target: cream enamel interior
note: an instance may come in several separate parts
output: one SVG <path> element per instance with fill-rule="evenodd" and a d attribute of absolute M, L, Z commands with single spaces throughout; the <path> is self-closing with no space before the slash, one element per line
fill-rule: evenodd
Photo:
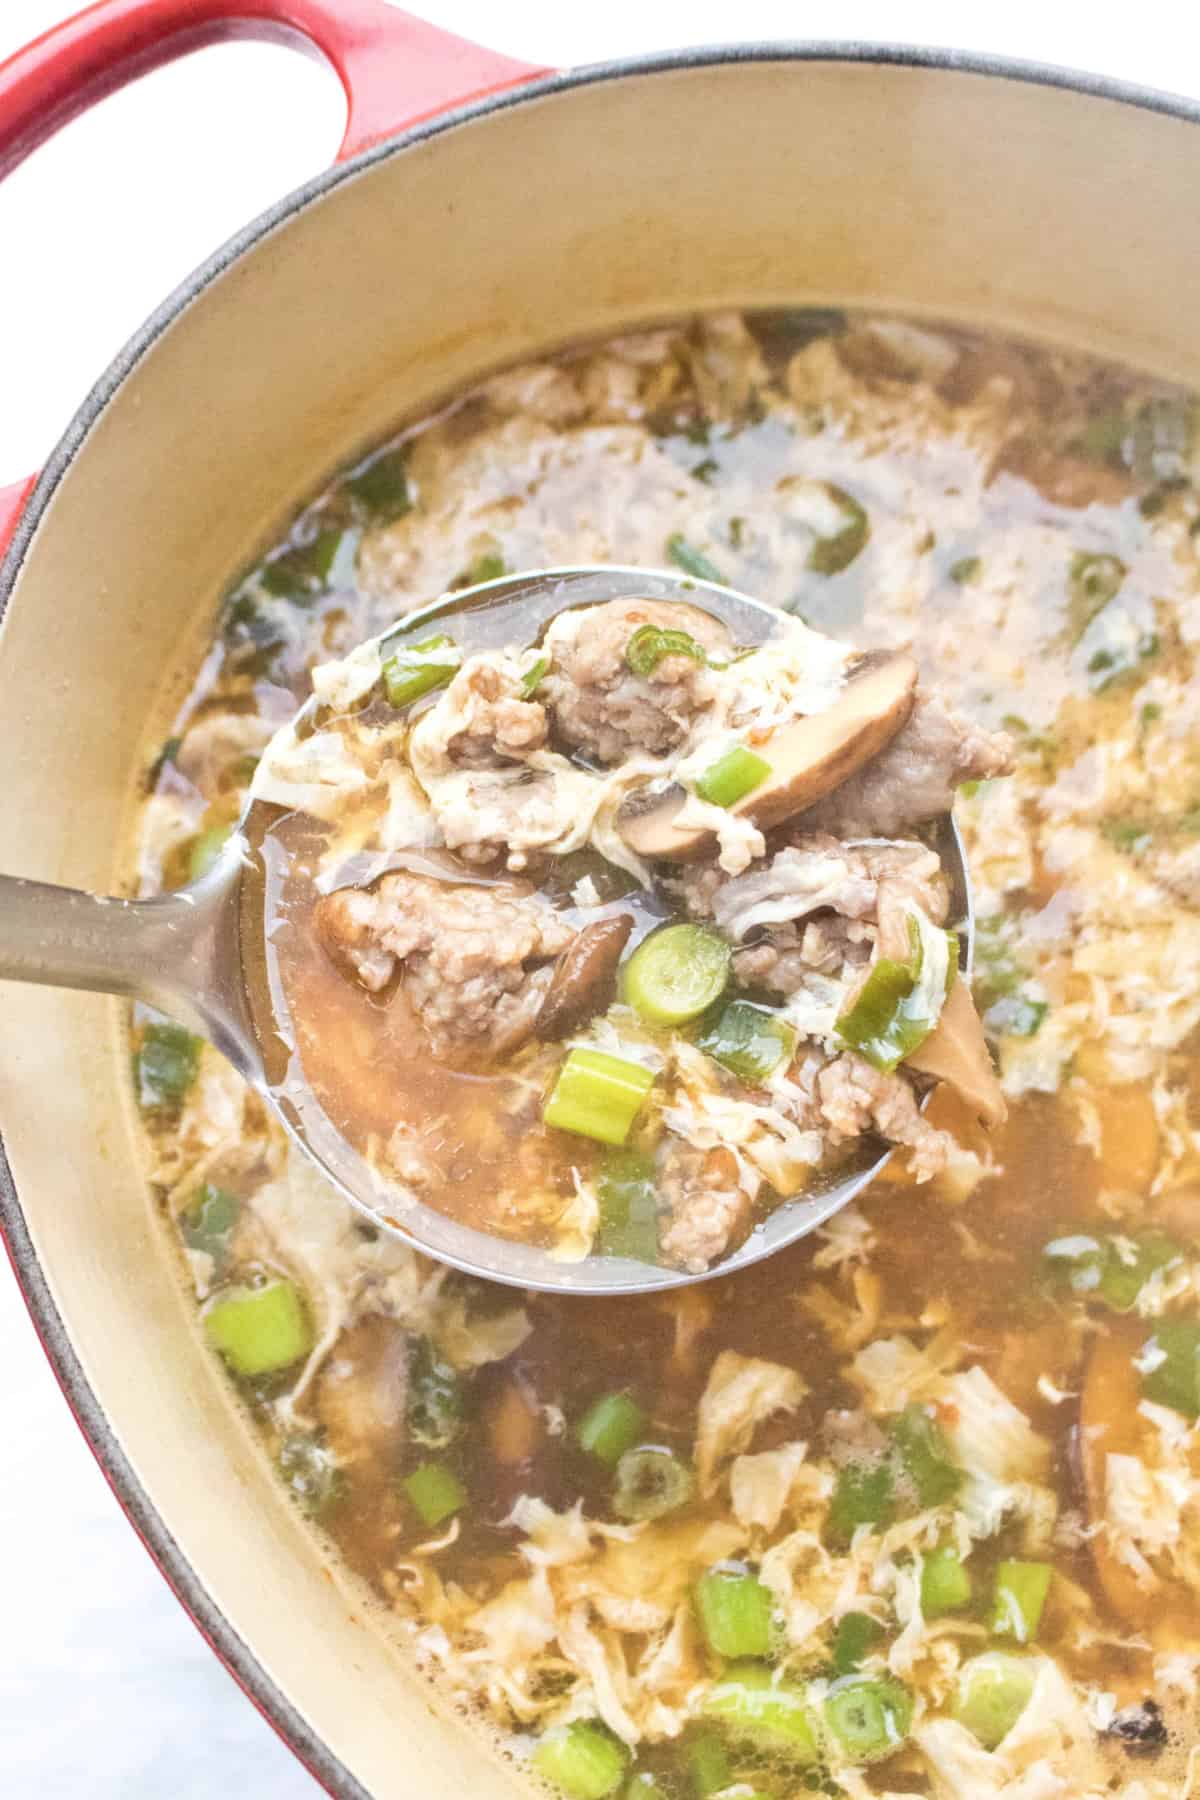
<path fill-rule="evenodd" d="M 776 59 L 633 73 L 507 105 L 375 162 L 293 214 L 201 290 L 118 386 L 65 472 L 19 569 L 0 636 L 0 827 L 11 872 L 102 888 L 119 880 L 132 773 L 198 648 L 220 590 L 278 520 L 341 458 L 489 367 L 571 339 L 706 306 L 846 301 L 982 322 L 1070 343 L 1197 383 L 1200 348 L 1185 300 L 1200 292 L 1199 131 L 1172 116 L 1025 81 L 916 67 Z M 144 1192 L 115 1002 L 9 987 L 0 1028 L 0 1122 L 17 1189 L 45 1274 L 91 1385 L 155 1507 L 233 1627 L 348 1770 L 379 1800 L 410 1794 L 415 1767 L 426 1795 L 509 1791 L 513 1781 L 464 1730 L 445 1728 L 291 1512 L 197 1337 Z"/>

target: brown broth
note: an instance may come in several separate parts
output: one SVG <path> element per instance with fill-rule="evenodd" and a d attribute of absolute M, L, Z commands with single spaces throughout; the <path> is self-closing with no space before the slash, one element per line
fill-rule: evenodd
<path fill-rule="evenodd" d="M 452 1454 L 468 1495 L 456 1539 L 419 1563 L 481 1603 L 526 1571 L 509 1513 L 520 1493 L 610 1519 L 611 1474 L 577 1448 L 573 1426 L 598 1394 L 632 1392 L 656 1441 L 691 1455 L 698 1401 L 722 1350 L 790 1364 L 809 1386 L 799 1411 L 756 1432 L 756 1451 L 799 1438 L 821 1450 L 833 1414 L 861 1403 L 844 1370 L 856 1346 L 880 1335 L 951 1333 L 1051 1443 L 1060 1514 L 1086 1521 L 1078 1397 L 1094 1341 L 1137 1347 L 1153 1327 L 1119 1319 L 1048 1280 L 1042 1249 L 1061 1232 L 1170 1231 L 1190 1259 L 1200 1250 L 1200 1059 L 1188 1003 L 1196 978 L 1187 913 L 1141 901 L 1150 870 L 1176 875 L 1200 812 L 1200 740 L 1192 728 L 1200 496 L 1175 450 L 1143 443 L 1155 407 L 1187 410 L 1178 392 L 1087 359 L 947 330 L 955 371 L 938 386 L 877 362 L 865 375 L 832 340 L 859 322 L 782 313 L 753 321 L 768 364 L 768 394 L 705 406 L 668 346 L 643 469 L 622 479 L 657 512 L 657 542 L 679 529 L 700 542 L 730 582 L 864 643 L 914 642 L 923 666 L 989 725 L 1009 720 L 1020 749 L 1012 796 L 967 795 L 962 812 L 982 901 L 976 985 L 1014 1095 L 1008 1125 L 987 1145 L 965 1120 L 946 1118 L 991 1165 L 985 1180 L 915 1186 L 896 1161 L 859 1204 L 876 1240 L 860 1275 L 822 1265 L 823 1244 L 811 1240 L 745 1272 L 677 1294 L 621 1302 L 529 1295 L 530 1334 L 514 1353 L 464 1379 L 467 1425 Z M 333 484 L 229 598 L 218 642 L 178 733 L 232 708 L 279 720 L 302 695 L 309 665 L 380 629 L 395 611 L 472 574 L 454 505 L 438 501 L 497 421 L 479 398 L 396 439 L 409 471 L 409 510 L 428 505 L 426 550 L 409 534 L 389 551 L 346 485 Z M 462 1217 L 489 1224 L 498 1171 L 537 1142 L 522 1118 L 500 1128 L 485 1076 L 433 1072 L 414 1054 L 402 1007 L 385 1013 L 329 968 L 285 896 L 279 946 L 297 1016 L 317 1016 L 338 1045 L 337 1066 L 310 1062 L 332 1118 L 364 1134 L 389 1130 L 399 1083 L 416 1124 L 434 1117 Z M 1055 1579 L 1038 1642 L 1071 1676 L 1131 1704 L 1156 1691 L 1158 1649 L 1200 1649 L 1200 1606 L 1194 1594 L 1158 1637 L 1133 1634 L 1082 1530 L 1055 1538 Z M 537 472 L 520 421 L 496 438 L 512 466 L 505 519 L 470 537 L 471 555 L 562 562 L 563 533 L 575 532 L 579 560 L 653 560 L 630 511 L 631 547 L 609 542 L 585 511 L 564 520 L 548 424 Z M 422 1615 L 401 1566 L 429 1536 L 399 1484 L 418 1452 L 398 1445 L 393 1461 L 352 1470 L 321 1523 L 401 1616 Z M 869 551 L 823 580 L 808 580 L 770 520 L 797 458 L 811 475 L 850 488 L 871 517 Z M 575 496 L 611 481 L 613 420 L 577 425 Z M 1104 639 L 1080 559 L 1112 558 L 1098 573 L 1121 594 L 1123 638 Z M 355 548 L 374 529 L 355 580 L 340 548 L 335 575 L 311 575 L 311 545 L 335 529 Z M 684 1795 L 684 1740 L 641 1747 L 636 1765 Z M 866 1771 L 869 1786 L 927 1792 L 928 1773 L 908 1753 Z M 190 822 L 199 831 L 227 802 L 228 774 L 194 784 Z M 999 1556 L 1021 1552 L 1009 1525 L 971 1557 L 980 1595 Z M 814 418 L 821 385 L 865 381 L 836 423 Z M 293 559 L 291 611 L 263 598 L 262 572 Z M 1059 780 L 1099 747 L 1091 799 Z M 829 341 L 827 364 L 797 369 L 788 358 Z M 181 874 L 179 841 L 157 864 L 152 883 Z M 171 760 L 156 773 L 156 792 L 170 797 L 182 778 Z M 505 1297 L 462 1283 L 472 1306 L 498 1310 Z M 721 1498 L 692 1502 L 690 1516 L 722 1516 Z M 259 1414 L 270 1442 L 282 1429 L 265 1400 Z M 1115 1749 L 1113 1781 L 1138 1773 Z M 1146 968 L 1142 999 L 1120 983 Z M 664 458 L 679 470 L 678 500 L 662 472 Z M 1154 1006 L 1182 1009 L 1150 1030 Z M 1155 962 L 1170 929 L 1173 963 Z M 498 1705 L 494 1723 L 520 1725 Z"/>

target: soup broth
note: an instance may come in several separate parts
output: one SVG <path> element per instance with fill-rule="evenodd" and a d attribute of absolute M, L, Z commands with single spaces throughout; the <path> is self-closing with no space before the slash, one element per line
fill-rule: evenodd
<path fill-rule="evenodd" d="M 306 695 L 310 671 L 440 591 L 519 568 L 586 562 L 669 563 L 723 580 L 858 645 L 914 651 L 925 679 L 1016 747 L 1014 772 L 959 793 L 979 920 L 973 986 L 1009 1105 L 1008 1123 L 990 1136 L 945 1088 L 927 1115 L 959 1145 L 948 1165 L 922 1183 L 899 1152 L 862 1199 L 806 1242 L 758 1267 L 673 1294 L 607 1302 L 504 1292 L 435 1267 L 355 1217 L 301 1160 L 217 1053 L 160 1020 L 139 1019 L 135 1068 L 154 1185 L 181 1241 L 208 1335 L 249 1403 L 290 1492 L 391 1608 L 423 1669 L 552 1785 L 586 1800 L 800 1793 L 1065 1796 L 1163 1800 L 1189 1791 L 1200 1666 L 1200 1138 L 1200 820 L 1196 408 L 1191 395 L 1072 354 L 901 321 L 813 311 L 691 320 L 504 373 L 335 479 L 226 599 L 210 656 L 148 780 L 139 849 L 142 891 L 175 885 L 203 867 L 236 817 L 264 744 Z M 383 1119 L 375 1035 L 357 1036 L 365 1003 L 313 953 L 364 1120 Z M 469 1112 L 478 1077 L 409 1065 L 415 1105 Z M 461 1202 L 482 1217 L 495 1179 L 480 1161 Z M 516 1127 L 494 1156 L 519 1161 L 526 1141 Z"/>

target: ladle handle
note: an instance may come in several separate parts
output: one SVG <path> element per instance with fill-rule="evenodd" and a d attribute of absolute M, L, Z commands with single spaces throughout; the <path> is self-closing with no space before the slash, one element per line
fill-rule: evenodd
<path fill-rule="evenodd" d="M 251 1079 L 259 1074 L 259 1058 L 242 988 L 237 955 L 235 888 L 219 863 L 216 878 L 174 893 L 132 902 L 14 876 L 0 876 L 0 979 L 126 996 L 143 1001 L 209 1038 Z"/>

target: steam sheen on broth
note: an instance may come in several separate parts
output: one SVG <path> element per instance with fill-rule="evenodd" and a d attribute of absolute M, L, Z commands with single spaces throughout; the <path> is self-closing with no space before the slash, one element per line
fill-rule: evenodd
<path fill-rule="evenodd" d="M 611 1303 L 503 1292 L 435 1268 L 353 1217 L 300 1160 L 216 1052 L 158 1020 L 139 1019 L 135 1069 L 154 1182 L 183 1245 L 207 1332 L 246 1398 L 291 1492 L 393 1611 L 423 1667 L 556 1786 L 578 1796 L 870 1794 L 1181 1797 L 1195 1733 L 1200 1645 L 1199 1259 L 1200 809 L 1195 405 L 1188 394 L 1073 355 L 888 319 L 806 312 L 694 320 L 502 374 L 338 478 L 227 598 L 211 655 L 149 779 L 139 847 L 142 889 L 176 884 L 205 865 L 236 816 L 264 745 L 307 692 L 308 673 L 440 591 L 518 568 L 596 561 L 676 565 L 724 580 L 861 647 L 913 650 L 925 681 L 1016 748 L 1014 772 L 959 794 L 980 923 L 973 988 L 1009 1103 L 1008 1123 L 989 1136 L 946 1088 L 927 1114 L 960 1148 L 924 1183 L 902 1159 L 816 1238 L 755 1269 L 672 1295 Z M 314 962 L 352 1043 L 360 997 Z M 355 1063 L 369 1108 L 372 1055 Z"/>

